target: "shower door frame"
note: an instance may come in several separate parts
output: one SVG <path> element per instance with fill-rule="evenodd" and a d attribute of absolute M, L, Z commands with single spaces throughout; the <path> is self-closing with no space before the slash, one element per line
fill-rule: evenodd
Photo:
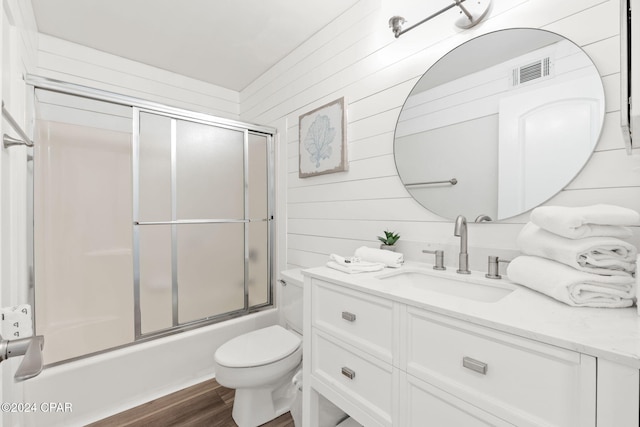
<path fill-rule="evenodd" d="M 270 286 L 268 293 L 268 299 L 266 303 L 249 306 L 249 285 L 248 281 L 249 259 L 249 224 L 256 221 L 249 218 L 249 176 L 248 155 L 249 135 L 254 134 L 267 136 L 268 181 L 268 207 L 267 218 L 258 221 L 268 221 L 270 225 L 267 232 L 269 241 L 268 260 L 269 277 L 273 278 L 272 259 L 273 248 L 271 247 L 274 237 L 271 232 L 274 216 L 272 211 L 273 201 L 271 194 L 273 171 L 270 166 L 272 157 L 272 135 L 256 132 L 252 129 L 187 117 L 134 106 L 133 111 L 133 154 L 132 158 L 133 168 L 133 251 L 134 273 L 134 304 L 136 308 L 134 315 L 135 333 L 136 340 L 149 336 L 160 334 L 173 329 L 206 322 L 210 319 L 216 321 L 236 317 L 272 304 L 273 297 Z M 176 216 L 175 196 L 176 192 L 176 124 L 178 120 L 237 131 L 243 132 L 243 157 L 244 219 L 233 218 L 198 220 L 179 220 Z M 178 294 L 179 286 L 176 271 L 177 266 L 176 251 L 177 240 L 176 235 L 178 225 L 199 224 L 234 224 L 244 224 L 244 308 L 237 310 L 183 323 L 179 323 L 178 300 Z M 139 221 L 139 178 L 140 116 L 142 112 L 166 117 L 171 119 L 171 143 L 172 217 L 171 221 Z M 152 332 L 142 333 L 141 294 L 140 296 L 139 231 L 141 226 L 153 226 L 156 225 L 170 225 L 172 238 L 171 258 L 172 266 L 172 327 Z"/>
<path fill-rule="evenodd" d="M 35 89 L 41 89 L 131 107 L 132 115 L 132 125 L 131 153 L 133 209 L 132 238 L 132 251 L 133 269 L 132 286 L 134 305 L 134 338 L 132 342 L 53 363 L 54 365 L 95 355 L 188 330 L 216 323 L 271 308 L 274 304 L 275 262 L 275 153 L 274 140 L 276 133 L 276 128 L 217 117 L 212 115 L 169 106 L 154 102 L 80 85 L 33 75 L 25 75 L 25 82 L 31 88 L 33 116 L 35 122 Z M 165 116 L 175 120 L 180 120 L 244 132 L 243 160 L 244 174 L 244 218 L 212 220 L 206 223 L 244 223 L 244 308 L 179 324 L 177 310 L 175 273 L 172 282 L 172 327 L 142 334 L 140 303 L 139 241 L 139 227 L 144 224 L 138 222 L 139 194 L 138 178 L 139 170 L 139 121 L 141 112 Z M 248 274 L 249 264 L 248 229 L 250 222 L 248 200 L 248 147 L 250 134 L 266 137 L 267 181 L 267 218 L 259 221 L 267 221 L 267 302 L 249 306 L 249 293 Z M 35 327 L 35 288 L 36 284 L 34 251 L 35 245 L 33 230 L 33 207 L 32 202 L 29 214 L 28 265 L 30 281 L 30 298 L 33 308 Z M 203 221 L 175 221 L 174 230 L 177 224 L 197 224 Z M 29 181 L 31 198 L 33 198 L 33 179 Z M 172 263 L 174 263 L 175 254 L 172 250 Z M 172 249 L 176 241 L 172 239 Z"/>

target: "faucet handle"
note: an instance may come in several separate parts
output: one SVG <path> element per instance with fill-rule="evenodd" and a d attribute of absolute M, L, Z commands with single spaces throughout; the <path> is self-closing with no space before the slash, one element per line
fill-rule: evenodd
<path fill-rule="evenodd" d="M 499 263 L 508 263 L 512 260 L 503 260 L 496 256 L 488 256 L 488 271 L 485 277 L 493 279 L 500 279 L 503 277 L 499 273 Z"/>
<path fill-rule="evenodd" d="M 446 270 L 446 267 L 444 267 L 444 251 L 442 250 L 422 250 L 423 253 L 426 253 L 435 254 L 435 263 L 433 267 L 434 270 Z"/>
<path fill-rule="evenodd" d="M 492 221 L 492 218 L 489 216 L 485 214 L 480 214 L 475 218 L 474 222 L 478 223 L 481 222 L 488 222 Z"/>
<path fill-rule="evenodd" d="M 15 374 L 15 381 L 23 381 L 39 375 L 43 368 L 43 362 L 42 351 L 44 344 L 44 337 L 40 335 L 28 338 L 28 344 L 25 352 L 24 357 Z"/>
<path fill-rule="evenodd" d="M 25 355 L 15 374 L 15 381 L 22 381 L 36 376 L 43 370 L 43 364 L 42 351 L 44 344 L 44 337 L 40 335 L 14 340 L 5 340 L 0 337 L 0 362 L 12 357 Z"/>

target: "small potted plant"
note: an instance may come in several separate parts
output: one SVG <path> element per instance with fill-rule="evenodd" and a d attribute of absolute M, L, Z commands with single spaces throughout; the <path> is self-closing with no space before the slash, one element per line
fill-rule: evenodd
<path fill-rule="evenodd" d="M 400 235 L 394 232 L 386 231 L 384 231 L 385 236 L 384 237 L 380 236 L 378 236 L 378 238 L 382 243 L 380 247 L 382 249 L 390 250 L 391 251 L 395 251 L 395 243 L 399 240 L 400 236 Z"/>

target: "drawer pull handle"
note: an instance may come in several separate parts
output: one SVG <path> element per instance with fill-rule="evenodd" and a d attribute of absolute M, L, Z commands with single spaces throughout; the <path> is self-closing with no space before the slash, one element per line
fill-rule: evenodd
<path fill-rule="evenodd" d="M 341 370 L 342 374 L 348 378 L 352 380 L 354 379 L 356 374 L 355 371 L 352 370 L 346 367 L 342 367 Z"/>
<path fill-rule="evenodd" d="M 344 311 L 342 313 L 342 318 L 350 322 L 354 322 L 356 319 L 356 315 L 352 313 Z"/>
<path fill-rule="evenodd" d="M 479 373 L 483 375 L 486 375 L 487 370 L 488 366 L 486 363 L 479 361 L 469 357 L 463 357 L 463 367 Z"/>

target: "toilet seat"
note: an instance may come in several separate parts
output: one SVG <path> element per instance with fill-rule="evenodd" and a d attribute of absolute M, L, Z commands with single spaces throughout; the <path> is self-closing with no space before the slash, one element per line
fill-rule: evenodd
<path fill-rule="evenodd" d="M 254 367 L 270 364 L 281 360 L 294 353 L 301 346 L 301 339 L 297 336 L 289 331 L 278 325 L 268 327 L 256 330 L 239 336 L 232 339 L 221 346 L 215 353 L 214 359 L 219 365 L 233 368 Z"/>

